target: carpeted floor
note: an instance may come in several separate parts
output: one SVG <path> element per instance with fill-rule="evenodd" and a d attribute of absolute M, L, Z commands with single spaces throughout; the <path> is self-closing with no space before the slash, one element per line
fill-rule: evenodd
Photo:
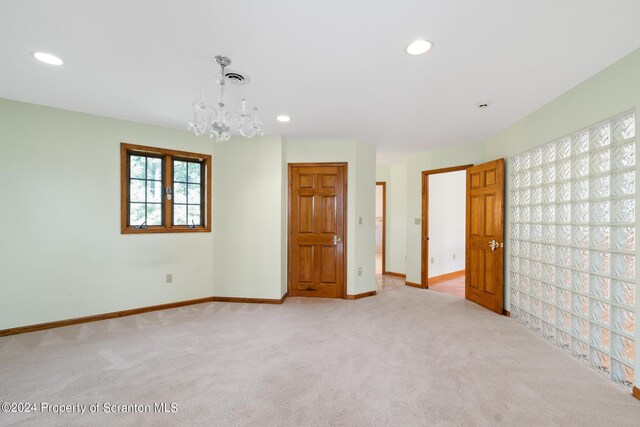
<path fill-rule="evenodd" d="M 460 298 L 429 291 L 400 286 L 357 301 L 291 298 L 282 305 L 211 303 L 9 337 L 0 338 L 0 402 L 29 402 L 55 404 L 101 404 L 98 413 L 72 414 L 36 413 L 28 414 L 0 413 L 0 424 L 35 425 L 286 425 L 295 426 L 328 425 L 362 426 L 375 425 L 454 425 L 619 426 L 640 424 L 640 403 L 620 388 L 508 318 L 494 314 Z M 153 406 L 154 402 L 176 403 L 176 413 L 104 413 L 104 404 Z"/>

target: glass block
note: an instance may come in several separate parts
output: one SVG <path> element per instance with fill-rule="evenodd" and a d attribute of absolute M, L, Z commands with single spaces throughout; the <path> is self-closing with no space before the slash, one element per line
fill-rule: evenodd
<path fill-rule="evenodd" d="M 590 247 L 597 249 L 608 250 L 610 245 L 610 228 L 607 226 L 591 226 L 590 229 Z"/>
<path fill-rule="evenodd" d="M 556 205 L 556 209 L 555 216 L 556 223 L 563 224 L 569 223 L 571 219 L 571 205 L 567 203 L 561 204 Z"/>
<path fill-rule="evenodd" d="M 512 175 L 512 182 L 511 180 L 512 189 L 516 192 L 522 188 L 520 173 L 516 171 L 514 171 Z"/>
<path fill-rule="evenodd" d="M 541 203 L 554 203 L 555 201 L 555 185 L 553 184 L 548 184 L 550 185 L 543 186 L 542 189 L 542 194 Z"/>
<path fill-rule="evenodd" d="M 581 292 L 585 294 L 589 292 L 589 276 L 587 273 L 576 271 L 571 271 L 571 288 L 576 291 Z"/>
<path fill-rule="evenodd" d="M 595 300 L 591 300 L 590 305 L 590 318 L 592 321 L 604 326 L 608 326 L 610 321 L 610 308 L 609 304 L 599 301 Z"/>
<path fill-rule="evenodd" d="M 530 221 L 534 223 L 540 223 L 542 220 L 542 208 L 539 204 L 535 206 L 531 206 L 530 211 Z"/>
<path fill-rule="evenodd" d="M 589 150 L 589 130 L 584 130 L 571 135 L 571 147 L 572 155 L 576 155 L 584 153 Z"/>
<path fill-rule="evenodd" d="M 531 224 L 530 227 L 530 240 L 538 242 L 542 240 L 542 228 L 540 224 Z"/>
<path fill-rule="evenodd" d="M 571 137 L 566 137 L 556 142 L 556 160 L 567 159 L 571 154 Z"/>
<path fill-rule="evenodd" d="M 612 218 L 612 222 L 617 223 L 635 223 L 635 199 L 621 199 L 619 200 L 614 200 L 611 202 Z"/>
<path fill-rule="evenodd" d="M 589 251 L 584 249 L 580 249 L 572 248 L 572 268 L 576 270 L 580 270 L 587 271 L 589 267 Z"/>
<path fill-rule="evenodd" d="M 513 270 L 515 271 L 519 271 L 520 274 L 525 275 L 529 275 L 530 273 L 530 262 L 528 259 L 524 258 L 519 258 L 519 270 Z"/>
<path fill-rule="evenodd" d="M 542 169 L 539 167 L 537 167 L 531 170 L 531 186 L 540 186 L 542 183 Z"/>
<path fill-rule="evenodd" d="M 542 208 L 541 219 L 543 223 L 554 223 L 555 221 L 555 206 L 553 205 L 543 205 Z"/>
<path fill-rule="evenodd" d="M 590 143 L 591 149 L 595 149 L 607 146 L 610 144 L 610 129 L 609 122 L 602 124 L 597 126 L 590 129 Z"/>
<path fill-rule="evenodd" d="M 542 147 L 542 163 L 545 164 L 551 163 L 555 161 L 556 157 L 556 144 L 557 143 L 553 142 Z"/>
<path fill-rule="evenodd" d="M 534 149 L 529 152 L 530 156 L 530 167 L 533 168 L 537 167 L 542 165 L 542 149 L 543 148 L 539 147 Z"/>
<path fill-rule="evenodd" d="M 559 347 L 563 350 L 567 352 L 571 352 L 571 337 L 569 334 L 562 331 L 558 329 L 557 331 L 556 329 L 556 342 L 558 346 Z"/>
<path fill-rule="evenodd" d="M 634 372 L 633 368 L 627 366 L 613 359 L 611 365 L 611 378 L 617 383 L 627 388 L 633 387 L 634 383 Z"/>
<path fill-rule="evenodd" d="M 605 173 L 610 171 L 610 150 L 608 149 L 592 152 L 590 154 L 590 173 L 594 174 L 598 174 Z"/>
<path fill-rule="evenodd" d="M 571 316 L 569 312 L 557 308 L 556 313 L 556 326 L 562 330 L 569 332 L 571 331 Z"/>
<path fill-rule="evenodd" d="M 580 294 L 574 293 L 572 295 L 572 313 L 579 315 L 585 318 L 589 316 L 589 298 Z"/>
<path fill-rule="evenodd" d="M 531 174 L 529 170 L 526 170 L 520 174 L 521 187 L 523 188 L 527 188 L 531 186 Z"/>
<path fill-rule="evenodd" d="M 613 342 L 611 350 L 614 358 L 632 365 L 635 363 L 635 343 L 631 340 L 622 336 L 613 333 Z"/>
<path fill-rule="evenodd" d="M 572 192 L 571 196 L 573 201 L 587 200 L 589 196 L 589 179 L 580 179 L 572 182 Z"/>
<path fill-rule="evenodd" d="M 563 245 L 568 245 L 571 243 L 572 233 L 571 226 L 567 225 L 557 225 L 556 228 L 556 243 Z"/>
<path fill-rule="evenodd" d="M 542 254 L 541 259 L 544 263 L 551 264 L 555 262 L 555 246 L 547 244 L 543 244 L 542 246 L 541 244 L 542 250 Z"/>
<path fill-rule="evenodd" d="M 521 324 L 527 327 L 530 322 L 530 316 L 528 312 L 524 310 L 521 310 L 520 315 L 520 320 Z"/>
<path fill-rule="evenodd" d="M 534 316 L 541 317 L 542 315 L 542 303 L 539 299 L 535 298 L 531 298 L 531 311 Z"/>
<path fill-rule="evenodd" d="M 610 175 L 596 177 L 590 179 L 589 185 L 590 197 L 593 198 L 607 198 L 611 195 L 610 182 Z"/>
<path fill-rule="evenodd" d="M 538 280 L 542 278 L 542 264 L 539 262 L 535 261 L 531 261 L 530 266 L 530 276 Z"/>
<path fill-rule="evenodd" d="M 590 219 L 589 219 L 591 223 L 608 223 L 610 220 L 610 201 L 599 201 L 597 202 L 591 202 L 590 205 Z"/>
<path fill-rule="evenodd" d="M 635 255 L 612 254 L 612 276 L 616 278 L 630 280 L 635 281 L 636 276 L 635 267 Z"/>
<path fill-rule="evenodd" d="M 589 202 L 582 202 L 580 203 L 576 203 L 572 204 L 572 220 L 574 223 L 583 224 L 589 222 Z"/>
<path fill-rule="evenodd" d="M 616 145 L 611 148 L 611 168 L 614 170 L 631 167 L 635 166 L 636 162 L 636 153 L 635 142 L 625 143 L 627 144 Z"/>
<path fill-rule="evenodd" d="M 566 288 L 566 289 L 570 288 L 571 284 L 571 270 L 566 268 L 556 267 L 556 285 L 562 288 Z"/>
<path fill-rule="evenodd" d="M 520 287 L 523 292 L 528 294 L 531 292 L 530 287 L 531 287 L 530 282 L 531 281 L 528 277 L 524 276 L 520 276 Z"/>
<path fill-rule="evenodd" d="M 571 178 L 571 164 L 570 160 L 566 159 L 558 162 L 555 166 L 556 170 L 555 175 L 557 181 L 563 181 L 567 180 Z"/>
<path fill-rule="evenodd" d="M 635 304 L 635 286 L 633 283 L 625 282 L 617 280 L 612 280 L 611 284 L 612 290 L 612 299 L 614 303 L 628 307 L 634 310 Z"/>
<path fill-rule="evenodd" d="M 595 251 L 590 251 L 589 270 L 591 273 L 603 275 L 609 275 L 611 271 L 611 255 L 609 252 Z"/>
<path fill-rule="evenodd" d="M 614 306 L 612 308 L 612 318 L 611 325 L 613 330 L 619 333 L 629 335 L 627 336 L 633 337 L 635 333 L 635 313 L 631 311 Z"/>
<path fill-rule="evenodd" d="M 510 216 L 512 223 L 515 222 L 519 222 L 521 221 L 520 216 L 520 208 L 518 207 L 511 207 L 511 216 Z"/>
<path fill-rule="evenodd" d="M 530 248 L 531 244 L 530 243 L 525 241 L 521 241 L 520 248 L 520 252 L 523 257 L 529 257 L 530 255 Z"/>
<path fill-rule="evenodd" d="M 551 324 L 544 322 L 543 321 L 542 332 L 542 336 L 547 340 L 552 343 L 556 343 L 556 328 Z"/>
<path fill-rule="evenodd" d="M 512 284 L 510 295 L 510 299 L 509 299 L 512 309 L 512 314 L 513 312 L 513 307 L 521 305 L 520 304 L 520 292 L 518 292 L 513 284 L 515 282 L 511 282 Z"/>
<path fill-rule="evenodd" d="M 612 249 L 630 251 L 634 251 L 636 246 L 635 241 L 635 227 L 611 227 L 611 243 Z"/>
<path fill-rule="evenodd" d="M 572 318 L 572 328 L 571 330 L 572 336 L 577 337 L 586 342 L 588 342 L 589 338 L 589 322 L 583 318 L 573 315 Z"/>
<path fill-rule="evenodd" d="M 590 345 L 603 351 L 609 354 L 610 344 L 610 331 L 595 324 L 590 324 Z"/>
<path fill-rule="evenodd" d="M 608 377 L 610 373 L 611 367 L 611 361 L 609 356 L 597 350 L 592 348 L 590 351 L 589 362 L 589 366 L 598 372 Z"/>
<path fill-rule="evenodd" d="M 521 236 L 520 231 L 520 225 L 516 223 L 512 223 L 510 226 L 511 232 L 511 238 L 515 239 L 519 239 L 523 237 Z"/>
<path fill-rule="evenodd" d="M 509 253 L 512 255 L 516 256 L 520 255 L 520 241 L 516 240 L 511 240 L 511 242 L 509 246 L 510 248 Z"/>
<path fill-rule="evenodd" d="M 563 267 L 570 267 L 571 265 L 571 249 L 568 247 L 557 247 L 555 252 L 556 260 L 556 264 L 557 264 Z"/>
<path fill-rule="evenodd" d="M 541 298 L 542 288 L 542 284 L 540 281 L 536 280 L 531 280 L 530 292 L 530 295 L 536 298 Z M 539 315 L 539 313 L 535 313 L 533 314 Z"/>
<path fill-rule="evenodd" d="M 529 203 L 529 204 L 534 205 L 538 205 L 541 203 L 542 199 L 542 191 L 541 187 L 535 187 L 530 190 Z"/>
<path fill-rule="evenodd" d="M 539 334 L 543 333 L 542 332 L 542 321 L 539 317 L 531 316 L 529 325 L 531 330 Z"/>
<path fill-rule="evenodd" d="M 587 344 L 580 340 L 575 338 L 575 334 L 572 338 L 572 349 L 571 354 L 578 359 L 583 362 L 588 363 L 588 359 L 589 347 Z"/>
<path fill-rule="evenodd" d="M 511 167 L 513 174 L 512 176 L 516 176 L 518 172 L 520 172 L 522 168 L 522 163 L 521 156 L 513 156 L 510 160 Z"/>
<path fill-rule="evenodd" d="M 632 195 L 636 193 L 635 171 L 627 171 L 629 172 L 624 172 L 612 174 L 611 179 L 611 191 L 612 195 L 617 196 L 623 196 Z"/>
<path fill-rule="evenodd" d="M 630 113 L 620 117 L 613 120 L 611 126 L 611 131 L 612 137 L 614 142 L 619 142 L 635 137 L 635 113 Z"/>
<path fill-rule="evenodd" d="M 571 241 L 572 245 L 579 247 L 588 247 L 589 241 L 589 226 L 581 226 L 575 225 L 571 227 L 572 238 Z"/>
<path fill-rule="evenodd" d="M 556 267 L 552 265 L 548 264 L 542 264 L 542 274 L 541 276 L 543 281 L 547 283 L 553 283 L 555 279 L 555 271 Z"/>
<path fill-rule="evenodd" d="M 572 178 L 579 178 L 587 176 L 589 173 L 589 155 L 585 155 L 577 157 L 571 159 L 571 172 Z"/>
<path fill-rule="evenodd" d="M 519 213 L 520 217 L 520 222 L 522 223 L 526 223 L 530 221 L 530 207 L 526 206 L 522 206 L 524 207 L 520 207 Z"/>
<path fill-rule="evenodd" d="M 567 202 L 571 200 L 571 182 L 564 182 L 556 184 L 556 189 L 555 194 L 557 202 Z"/>
<path fill-rule="evenodd" d="M 609 300 L 610 294 L 610 290 L 611 282 L 609 278 L 603 276 L 589 275 L 589 293 L 591 296 L 606 300 Z"/>
<path fill-rule="evenodd" d="M 545 305 L 549 310 L 549 307 L 554 307 L 556 299 L 555 294 L 556 296 L 556 289 L 554 285 L 550 284 L 544 284 L 542 288 L 542 300 L 549 304 Z M 549 322 L 550 318 L 544 316 L 543 312 L 543 318 Z M 553 311 L 554 316 L 553 319 L 555 319 L 555 307 Z"/>
<path fill-rule="evenodd" d="M 534 259 L 535 260 L 539 260 L 541 259 L 542 247 L 541 243 L 531 243 L 530 246 L 530 258 Z"/>
<path fill-rule="evenodd" d="M 552 163 L 543 165 L 542 170 L 542 183 L 547 185 L 550 184 L 554 183 L 556 179 L 555 174 L 555 164 Z"/>
<path fill-rule="evenodd" d="M 556 238 L 555 232 L 556 226 L 547 224 L 542 226 L 542 235 L 543 241 L 550 242 L 554 242 Z"/>
<path fill-rule="evenodd" d="M 571 311 L 571 292 L 568 291 L 563 289 L 557 289 L 556 294 L 557 302 L 556 300 L 557 307 L 567 311 Z"/>

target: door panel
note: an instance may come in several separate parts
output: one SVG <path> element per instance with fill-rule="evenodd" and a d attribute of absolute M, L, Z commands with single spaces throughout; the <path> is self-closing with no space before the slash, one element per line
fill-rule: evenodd
<path fill-rule="evenodd" d="M 467 182 L 467 232 L 466 298 L 502 315 L 503 310 L 503 259 L 504 209 L 504 159 L 499 159 L 494 161 L 469 168 Z"/>
<path fill-rule="evenodd" d="M 292 164 L 289 168 L 289 296 L 343 297 L 345 281 L 345 226 L 346 164 L 316 164 L 312 165 Z"/>

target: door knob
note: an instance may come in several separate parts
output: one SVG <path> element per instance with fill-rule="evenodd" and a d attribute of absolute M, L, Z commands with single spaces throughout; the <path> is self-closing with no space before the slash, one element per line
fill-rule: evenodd
<path fill-rule="evenodd" d="M 333 242 L 334 245 L 337 245 L 337 243 L 342 241 L 341 237 L 340 237 L 336 235 L 334 235 Z"/>
<path fill-rule="evenodd" d="M 499 243 L 494 240 L 492 240 L 489 242 L 489 246 L 492 252 L 493 251 L 494 251 L 500 246 Z"/>

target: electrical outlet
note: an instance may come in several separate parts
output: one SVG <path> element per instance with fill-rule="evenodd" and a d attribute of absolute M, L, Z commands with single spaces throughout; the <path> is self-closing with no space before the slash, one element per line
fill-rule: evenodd
<path fill-rule="evenodd" d="M 435 258 L 433 257 L 431 257 L 431 264 L 434 264 L 435 260 Z"/>
<path fill-rule="evenodd" d="M 421 221 L 421 218 L 414 218 L 414 224 L 416 225 L 420 225 Z"/>
<path fill-rule="evenodd" d="M 359 267 L 358 270 L 358 276 L 362 276 L 362 271 L 363 273 L 362 267 Z"/>
<path fill-rule="evenodd" d="M 359 225 L 362 225 L 363 221 L 362 222 L 362 217 L 359 217 Z"/>
<path fill-rule="evenodd" d="M 166 283 L 169 284 L 173 282 L 173 274 L 171 273 L 167 274 L 166 275 Z"/>
<path fill-rule="evenodd" d="M 456 258 L 456 256 L 454 253 L 453 255 L 453 260 L 457 259 Z"/>

